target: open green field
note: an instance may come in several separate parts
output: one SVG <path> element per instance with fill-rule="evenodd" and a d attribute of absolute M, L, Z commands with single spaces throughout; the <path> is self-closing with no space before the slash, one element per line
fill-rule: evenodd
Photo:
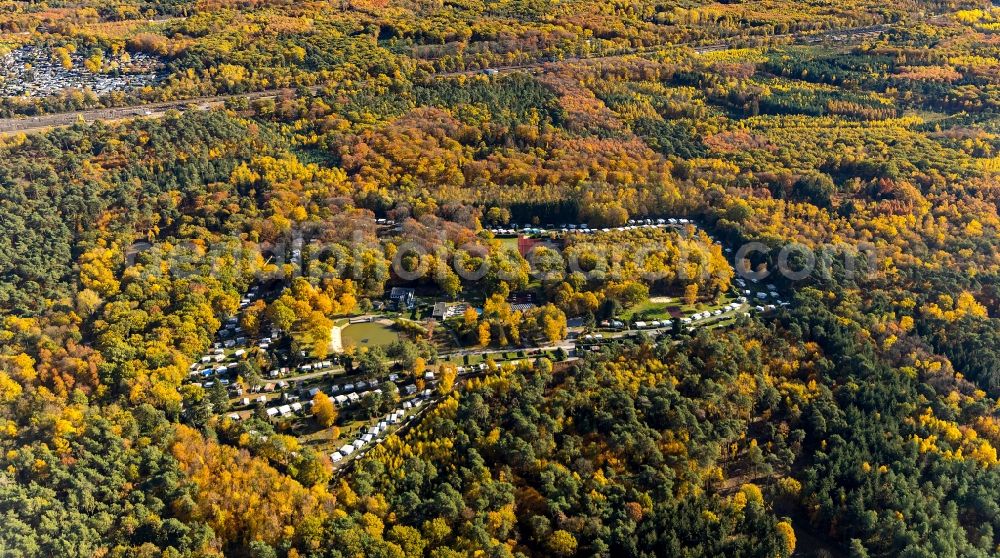
<path fill-rule="evenodd" d="M 629 309 L 622 313 L 621 318 L 627 321 L 633 321 L 638 320 L 642 321 L 670 319 L 674 316 L 674 312 L 680 312 L 681 305 L 679 302 L 661 303 L 653 302 L 648 300 Z"/>
<path fill-rule="evenodd" d="M 662 300 L 662 297 L 644 302 L 623 312 L 619 318 L 626 321 L 646 321 L 671 319 L 705 311 L 713 311 L 728 304 L 734 300 L 732 296 L 727 293 L 715 301 L 710 303 L 700 302 L 693 305 L 686 304 L 679 298 L 671 298 L 667 301 Z"/>

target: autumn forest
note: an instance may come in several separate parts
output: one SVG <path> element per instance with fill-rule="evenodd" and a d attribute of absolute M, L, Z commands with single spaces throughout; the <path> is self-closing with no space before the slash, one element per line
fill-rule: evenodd
<path fill-rule="evenodd" d="M 987 557 L 1000 555 L 1000 10 L 984 1 L 606 0 L 149 0 L 0 2 L 0 515 L 0 555 L 16 557 L 162 558 L 906 557 Z"/>

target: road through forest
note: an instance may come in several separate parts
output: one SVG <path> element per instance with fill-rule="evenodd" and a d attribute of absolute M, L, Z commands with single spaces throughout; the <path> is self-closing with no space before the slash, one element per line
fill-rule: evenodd
<path fill-rule="evenodd" d="M 233 94 L 201 97 L 114 108 L 90 109 L 28 117 L 0 118 L 0 134 L 31 133 L 73 124 L 80 121 L 90 123 L 98 121 L 111 121 L 142 117 L 152 118 L 161 117 L 170 111 L 206 110 L 223 105 L 226 101 L 241 98 L 249 101 L 273 98 L 295 91 L 288 88 Z M 817 34 L 793 34 L 772 36 L 768 39 L 809 42 L 830 41 L 844 42 L 878 34 L 888 29 L 886 24 L 833 30 Z M 568 58 L 556 61 L 536 61 L 493 68 L 499 73 L 538 70 L 562 64 L 593 60 L 605 60 L 652 53 L 672 45 L 660 45 L 655 47 L 611 54 Z M 688 46 L 700 55 L 737 48 L 734 41 L 707 45 L 675 45 L 679 47 Z M 482 73 L 482 69 L 451 72 L 434 73 L 435 78 L 445 78 Z M 322 86 L 313 86 L 305 88 L 314 91 Z M 739 38 L 741 44 L 746 42 L 747 38 Z"/>

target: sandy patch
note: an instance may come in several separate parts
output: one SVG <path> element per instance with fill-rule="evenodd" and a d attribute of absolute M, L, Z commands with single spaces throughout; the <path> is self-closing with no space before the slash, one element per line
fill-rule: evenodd
<path fill-rule="evenodd" d="M 343 353 L 343 346 L 341 332 L 344 326 L 335 325 L 331 328 L 330 343 L 330 348 L 331 352 L 339 354 L 339 353 Z"/>

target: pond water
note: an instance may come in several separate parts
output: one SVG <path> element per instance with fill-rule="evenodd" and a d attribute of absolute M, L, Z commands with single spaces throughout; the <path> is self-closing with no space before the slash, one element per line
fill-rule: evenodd
<path fill-rule="evenodd" d="M 344 347 L 351 346 L 362 346 L 366 347 L 383 346 L 387 346 L 399 338 L 398 334 L 389 326 L 375 322 L 370 323 L 361 323 L 349 325 L 342 330 L 341 337 Z"/>

